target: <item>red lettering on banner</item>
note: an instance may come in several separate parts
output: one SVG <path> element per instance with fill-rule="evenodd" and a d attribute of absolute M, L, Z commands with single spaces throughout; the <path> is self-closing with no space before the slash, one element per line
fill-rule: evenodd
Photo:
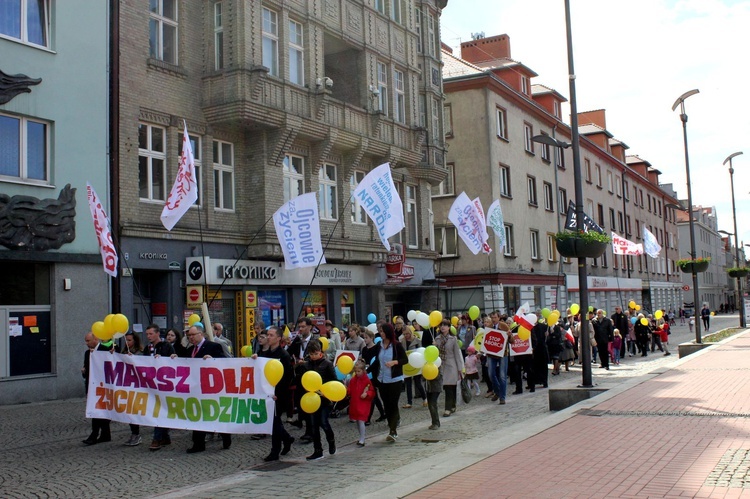
<path fill-rule="evenodd" d="M 221 370 L 213 367 L 202 367 L 200 370 L 200 374 L 201 392 L 205 394 L 215 394 L 221 392 L 224 388 L 224 382 Z"/>

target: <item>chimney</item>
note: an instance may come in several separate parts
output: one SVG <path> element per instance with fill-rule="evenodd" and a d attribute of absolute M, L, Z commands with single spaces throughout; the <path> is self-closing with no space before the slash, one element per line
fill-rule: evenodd
<path fill-rule="evenodd" d="M 466 61 L 475 64 L 483 62 L 506 58 L 510 59 L 511 55 L 510 40 L 508 34 L 503 34 L 492 37 L 473 40 L 461 43 L 461 58 Z"/>

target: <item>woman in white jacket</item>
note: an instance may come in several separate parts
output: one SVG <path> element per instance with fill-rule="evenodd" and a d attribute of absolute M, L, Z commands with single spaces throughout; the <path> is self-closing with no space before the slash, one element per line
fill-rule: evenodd
<path fill-rule="evenodd" d="M 464 363 L 463 356 L 457 342 L 457 338 L 450 334 L 451 321 L 443 320 L 440 325 L 440 333 L 435 339 L 434 344 L 439 350 L 442 363 L 440 369 L 443 380 L 443 387 L 445 394 L 445 411 L 443 415 L 446 418 L 456 411 L 457 391 L 457 386 L 460 381 L 462 372 L 464 368 Z"/>

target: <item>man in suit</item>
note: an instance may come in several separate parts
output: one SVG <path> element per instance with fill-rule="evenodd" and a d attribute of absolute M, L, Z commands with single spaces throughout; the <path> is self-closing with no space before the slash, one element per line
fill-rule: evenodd
<path fill-rule="evenodd" d="M 188 331 L 186 335 L 190 344 L 185 355 L 186 357 L 197 359 L 225 358 L 224 351 L 221 344 L 210 341 L 206 338 L 205 332 L 202 325 L 194 324 Z M 186 451 L 190 454 L 205 451 L 205 444 L 206 432 L 202 431 L 194 430 L 192 434 L 192 447 Z M 223 448 L 228 450 L 231 445 L 231 434 L 222 434 Z"/>
<path fill-rule="evenodd" d="M 99 342 L 92 332 L 88 332 L 85 336 L 85 342 L 88 347 L 84 355 L 84 364 L 81 371 L 85 382 L 86 393 L 88 395 L 90 367 L 90 356 L 93 351 L 102 351 L 117 352 L 118 350 L 112 339 L 105 343 Z M 92 431 L 89 437 L 82 442 L 86 445 L 92 445 L 98 443 L 111 442 L 110 423 L 110 419 L 92 418 Z"/>
<path fill-rule="evenodd" d="M 611 320 L 604 315 L 604 311 L 601 309 L 596 310 L 596 319 L 592 321 L 594 329 L 596 343 L 601 365 L 599 366 L 609 371 L 609 352 L 608 347 L 613 338 L 614 327 Z"/>
<path fill-rule="evenodd" d="M 287 351 L 291 357 L 293 366 L 304 364 L 305 360 L 309 360 L 307 353 L 307 347 L 312 337 L 313 322 L 309 317 L 300 317 L 297 324 L 298 333 L 287 349 Z M 292 384 L 295 387 L 294 392 L 294 405 L 297 409 L 299 419 L 291 424 L 299 428 L 305 427 L 305 432 L 299 441 L 303 443 L 312 443 L 312 432 L 310 415 L 301 410 L 300 403 L 301 399 L 305 392 L 301 384 L 301 374 L 295 374 Z"/>
<path fill-rule="evenodd" d="M 223 325 L 220 323 L 214 323 L 213 326 L 214 339 L 213 341 L 221 344 L 224 351 L 224 355 L 227 359 L 233 357 L 232 352 L 232 345 L 230 340 L 223 335 Z"/>

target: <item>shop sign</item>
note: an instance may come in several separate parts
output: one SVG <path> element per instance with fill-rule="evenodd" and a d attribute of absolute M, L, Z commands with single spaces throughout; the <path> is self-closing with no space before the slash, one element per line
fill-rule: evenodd
<path fill-rule="evenodd" d="M 257 307 L 257 291 L 245 291 L 245 306 L 251 308 Z"/>
<path fill-rule="evenodd" d="M 404 246 L 397 242 L 388 253 L 386 261 L 386 284 L 398 284 L 413 278 L 415 274 L 414 267 L 406 264 L 406 259 Z"/>
<path fill-rule="evenodd" d="M 168 253 L 146 252 L 139 252 L 139 259 L 144 260 L 168 260 Z"/>
<path fill-rule="evenodd" d="M 189 308 L 199 308 L 203 302 L 203 286 L 192 286 L 186 286 L 186 303 Z"/>

